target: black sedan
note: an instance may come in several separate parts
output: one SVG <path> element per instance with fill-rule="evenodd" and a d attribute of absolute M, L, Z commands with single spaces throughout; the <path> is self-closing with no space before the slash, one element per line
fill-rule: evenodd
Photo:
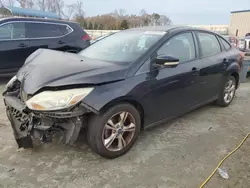
<path fill-rule="evenodd" d="M 178 116 L 208 103 L 214 102 L 223 107 L 228 106 L 232 101 L 239 86 L 239 73 L 242 61 L 242 56 L 239 50 L 233 48 L 227 40 L 219 35 L 208 31 L 186 27 L 151 27 L 131 29 L 119 32 L 105 38 L 94 44 L 77 54 L 41 49 L 35 52 L 27 58 L 24 65 L 14 77 L 9 81 L 3 94 L 7 113 L 13 129 L 15 138 L 19 146 L 26 148 L 33 147 L 34 139 L 45 143 L 51 141 L 54 134 L 60 133 L 66 144 L 72 144 L 76 140 L 81 129 L 85 129 L 89 145 L 100 155 L 107 158 L 114 158 L 125 154 L 134 144 L 140 131 Z"/>

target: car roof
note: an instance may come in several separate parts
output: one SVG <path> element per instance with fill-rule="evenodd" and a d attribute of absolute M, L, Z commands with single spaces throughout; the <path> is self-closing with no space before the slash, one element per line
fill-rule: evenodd
<path fill-rule="evenodd" d="M 5 18 L 1 18 L 0 20 L 1 22 L 18 21 L 29 21 L 44 22 L 58 23 L 71 24 L 73 23 L 78 24 L 75 22 L 67 21 L 63 20 L 51 19 L 38 18 L 34 18 L 18 17 L 9 17 Z"/>
<path fill-rule="evenodd" d="M 122 31 L 152 31 L 167 32 L 171 30 L 180 30 L 180 31 L 184 30 L 188 30 L 192 29 L 190 30 L 204 31 L 214 33 L 213 31 L 201 28 L 194 27 L 190 26 L 180 25 L 170 25 L 166 26 L 149 26 L 145 27 L 133 28 L 125 30 Z M 217 34 L 216 32 L 215 34 Z"/>
<path fill-rule="evenodd" d="M 191 28 L 187 26 L 178 26 L 174 25 L 170 25 L 168 26 L 153 26 L 141 27 L 128 29 L 125 31 L 168 31 L 172 29 L 183 28 Z"/>

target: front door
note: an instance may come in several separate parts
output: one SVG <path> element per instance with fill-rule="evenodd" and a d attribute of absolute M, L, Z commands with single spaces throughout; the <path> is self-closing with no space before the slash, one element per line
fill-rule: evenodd
<path fill-rule="evenodd" d="M 15 22 L 11 23 L 7 23 L 1 26 L 0 27 L 0 73 L 16 72 L 20 67 L 24 64 L 25 60 L 32 52 L 30 48 L 29 40 L 26 39 L 26 34 L 25 23 L 19 22 Z"/>
<path fill-rule="evenodd" d="M 191 31 L 185 33 L 177 34 L 171 38 L 157 51 L 156 56 L 161 55 L 165 55 L 174 57 L 179 59 L 179 64 L 177 67 L 173 68 L 164 67 L 160 68 L 154 68 L 149 74 L 151 78 L 149 80 L 147 86 L 149 91 L 143 98 L 143 106 L 145 106 L 145 124 L 149 124 L 179 115 L 195 105 L 199 102 L 198 95 L 200 94 L 201 88 L 199 88 L 201 80 L 200 79 L 200 69 L 202 65 L 201 61 L 197 58 L 194 37 Z M 154 58 L 152 58 L 151 66 L 154 66 Z"/>

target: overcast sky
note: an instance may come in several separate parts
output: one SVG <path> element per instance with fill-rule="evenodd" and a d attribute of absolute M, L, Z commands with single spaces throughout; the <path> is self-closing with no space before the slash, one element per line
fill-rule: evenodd
<path fill-rule="evenodd" d="M 145 9 L 149 13 L 155 12 L 166 15 L 172 20 L 174 24 L 228 24 L 230 21 L 230 12 L 236 10 L 241 10 L 250 9 L 250 0 L 174 0 L 112 0 L 84 0 L 84 7 L 86 16 L 91 16 L 113 12 L 113 10 L 121 8 L 125 8 L 128 14 L 138 14 L 141 9 Z M 67 4 L 73 0 L 65 0 Z"/>

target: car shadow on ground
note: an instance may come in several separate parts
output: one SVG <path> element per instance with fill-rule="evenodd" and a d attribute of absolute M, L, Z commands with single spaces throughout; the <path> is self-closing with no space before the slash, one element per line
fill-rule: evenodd
<path fill-rule="evenodd" d="M 174 125 L 178 126 L 179 122 L 186 118 L 191 118 L 200 114 L 204 113 L 208 110 L 212 108 L 220 108 L 218 107 L 212 103 L 196 109 L 190 112 L 158 125 L 145 130 L 146 131 L 141 131 L 141 132 L 136 143 L 134 147 L 136 148 L 138 143 L 141 142 L 143 142 L 147 140 L 147 137 L 152 136 L 154 137 L 154 134 L 157 138 L 157 134 L 163 131 L 164 130 L 168 131 L 167 130 L 169 127 Z M 60 150 L 59 146 L 60 147 L 63 147 L 60 149 L 65 150 L 73 150 L 78 153 L 79 152 L 80 153 L 84 152 L 83 149 L 83 148 L 88 150 L 84 151 L 89 153 L 87 154 L 97 157 L 99 156 L 88 146 L 86 136 L 86 132 L 83 128 L 79 134 L 78 138 L 73 146 L 63 146 L 63 144 L 59 144 L 59 145 L 55 147 Z M 58 136 L 56 139 L 57 140 L 59 140 Z M 55 144 L 58 142 L 56 140 Z"/>

